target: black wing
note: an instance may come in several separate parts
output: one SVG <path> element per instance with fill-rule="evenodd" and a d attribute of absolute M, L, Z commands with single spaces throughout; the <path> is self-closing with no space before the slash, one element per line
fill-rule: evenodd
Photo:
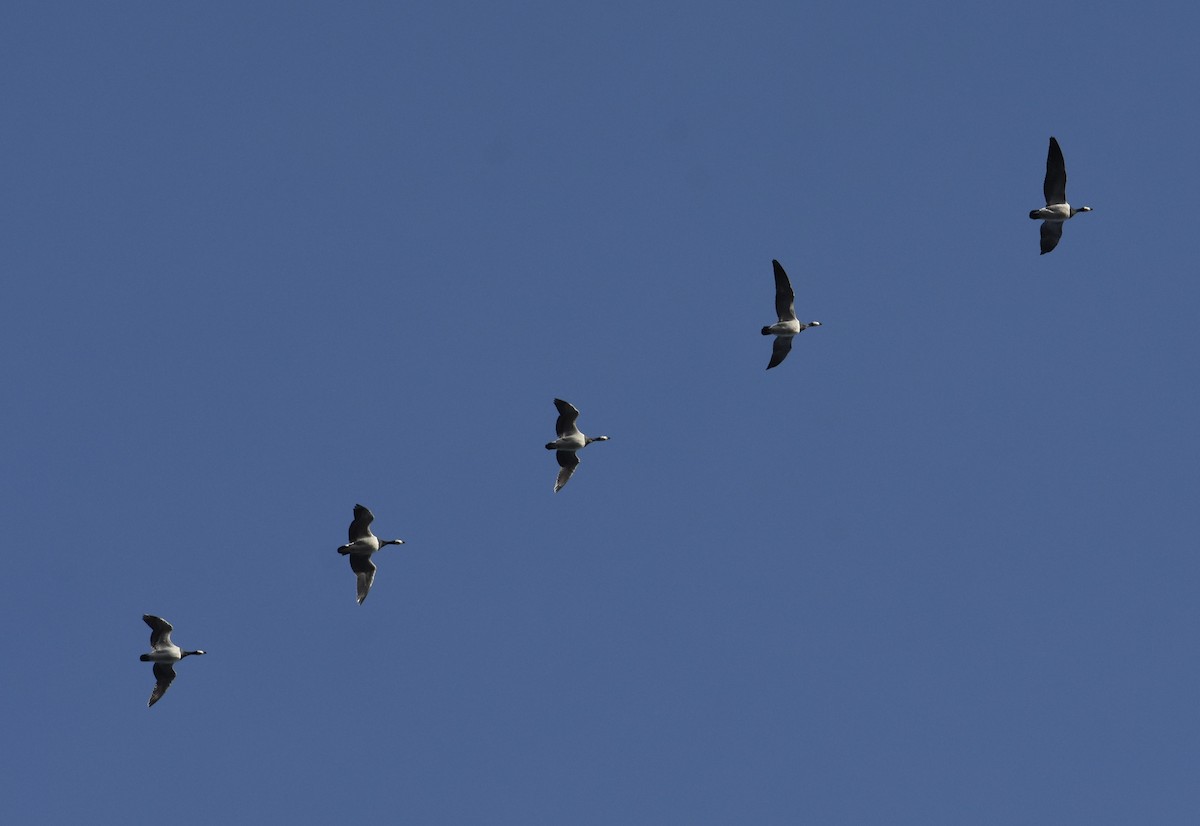
<path fill-rule="evenodd" d="M 359 554 L 349 554 L 350 565 L 357 577 L 357 601 L 360 605 L 366 597 L 373 583 L 376 567 L 369 556 Z"/>
<path fill-rule="evenodd" d="M 1059 221 L 1043 221 L 1040 230 L 1040 254 L 1045 254 L 1055 249 L 1061 238 L 1063 230 L 1063 222 Z"/>
<path fill-rule="evenodd" d="M 359 539 L 366 537 L 370 534 L 369 527 L 373 521 L 374 517 L 371 511 L 363 505 L 356 504 L 354 508 L 354 518 L 349 527 L 348 534 L 349 543 L 352 543 Z"/>
<path fill-rule="evenodd" d="M 793 336 L 777 336 L 773 344 L 771 359 L 766 369 L 771 369 L 782 363 L 792 348 Z"/>
<path fill-rule="evenodd" d="M 556 423 L 556 434 L 560 438 L 577 432 L 576 421 L 579 415 L 579 411 L 566 401 L 555 398 L 554 403 L 559 414 Z"/>
<path fill-rule="evenodd" d="M 776 293 L 775 303 L 777 315 L 780 321 L 789 320 L 795 318 L 794 307 L 794 293 L 788 277 L 785 271 L 777 260 L 772 260 L 773 265 Z"/>
<path fill-rule="evenodd" d="M 156 684 L 148 703 L 148 707 L 152 707 L 166 692 L 175 678 L 175 672 L 171 663 L 155 663 L 153 667 L 153 672 L 156 679 Z"/>
<path fill-rule="evenodd" d="M 554 490 L 557 493 L 569 480 L 579 463 L 579 459 L 575 451 L 557 451 L 556 456 L 561 469 L 556 479 Z"/>
<path fill-rule="evenodd" d="M 1066 185 L 1067 179 L 1064 159 L 1058 143 L 1054 137 L 1050 137 L 1046 173 L 1044 181 L 1044 194 L 1047 205 L 1066 203 Z"/>
<path fill-rule="evenodd" d="M 151 647 L 156 649 L 162 646 L 172 646 L 171 634 L 173 627 L 170 623 L 159 617 L 147 614 L 143 614 L 143 619 L 152 630 L 150 641 Z"/>

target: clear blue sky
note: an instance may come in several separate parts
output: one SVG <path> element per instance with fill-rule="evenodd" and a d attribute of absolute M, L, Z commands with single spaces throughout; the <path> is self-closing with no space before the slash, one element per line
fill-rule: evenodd
<path fill-rule="evenodd" d="M 1197 11 L 1194 3 L 968 3 L 482 4 L 204 3 L 36 4 L 8 10 L 0 30 L 2 188 L 3 513 L 9 565 L 0 585 L 4 698 L 0 820 L 38 824 L 238 823 L 591 824 L 1195 824 L 1200 807 L 1197 378 Z M 1069 223 L 1057 251 L 1038 256 L 1038 208 L 1049 135 L 1063 145 L 1072 203 L 1096 210 Z M 356 501 L 374 509 L 378 534 L 409 542 L 380 552 L 374 590 L 361 607 L 340 545 Z M 801 319 L 823 321 L 769 374 L 773 257 L 791 272 Z M 145 611 L 167 617 L 180 644 L 210 653 L 181 663 L 173 689 L 150 711 Z M 554 495 L 554 396 L 576 404 L 584 431 L 613 437 L 586 450 L 572 483 Z"/>

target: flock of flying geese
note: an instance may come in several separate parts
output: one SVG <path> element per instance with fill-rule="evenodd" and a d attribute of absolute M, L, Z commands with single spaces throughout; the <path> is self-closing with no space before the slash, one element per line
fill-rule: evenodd
<path fill-rule="evenodd" d="M 1050 136 L 1044 183 L 1045 207 L 1030 211 L 1029 218 L 1043 221 L 1040 230 L 1040 254 L 1051 252 L 1061 240 L 1064 222 L 1079 213 L 1093 211 L 1089 206 L 1071 207 L 1066 198 L 1066 173 L 1063 155 L 1056 139 Z M 350 566 L 356 577 L 357 604 L 364 601 L 373 583 L 376 567 L 370 557 L 383 546 L 405 544 L 403 539 L 380 540 L 369 528 L 375 517 L 366 506 L 356 503 L 348 533 L 348 543 L 337 548 L 338 553 L 349 557 Z M 785 270 L 777 260 L 773 260 L 777 322 L 761 328 L 761 335 L 775 335 L 768 370 L 780 365 L 791 350 L 794 337 L 808 328 L 821 326 L 820 321 L 800 322 L 795 314 L 793 289 Z M 555 440 L 546 444 L 545 449 L 555 451 L 559 469 L 554 488 L 556 493 L 566 485 L 579 464 L 578 452 L 591 443 L 610 440 L 608 436 L 587 437 L 577 426 L 579 410 L 565 400 L 555 398 L 554 403 L 558 413 Z M 174 644 L 171 638 L 173 627 L 165 619 L 147 614 L 142 617 L 151 629 L 150 645 L 153 651 L 141 655 L 140 661 L 152 663 L 156 683 L 147 706 L 153 706 L 165 693 L 175 678 L 174 664 L 187 656 L 206 654 L 203 650 L 186 651 Z"/>

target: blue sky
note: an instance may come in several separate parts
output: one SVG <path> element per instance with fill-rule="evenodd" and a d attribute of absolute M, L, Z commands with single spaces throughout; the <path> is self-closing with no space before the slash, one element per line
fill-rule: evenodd
<path fill-rule="evenodd" d="M 136 823 L 156 816 L 165 789 L 173 823 L 415 823 L 730 824 L 1194 823 L 1200 803 L 1196 403 L 1196 7 L 1192 4 L 890 4 L 439 4 L 425 11 L 384 3 L 43 4 L 10 10 L 1 29 L 3 186 L 4 517 L 11 559 L 0 598 L 6 678 L 0 814 L 9 823 Z M 1063 145 L 1071 203 L 1096 210 L 1069 223 L 1055 252 L 1038 256 L 1038 208 L 1049 135 Z M 380 552 L 374 589 L 361 607 L 340 545 L 356 501 L 374 510 L 378 534 L 409 542 Z M 790 271 L 801 318 L 823 321 L 769 374 L 773 257 Z M 167 617 L 181 645 L 210 653 L 181 663 L 173 689 L 150 711 L 145 612 Z M 584 431 L 613 437 L 588 449 L 570 485 L 553 495 L 553 397 L 576 404 Z"/>

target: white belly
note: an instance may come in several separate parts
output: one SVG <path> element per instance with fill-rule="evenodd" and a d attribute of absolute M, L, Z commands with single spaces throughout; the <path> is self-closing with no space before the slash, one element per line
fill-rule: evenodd
<path fill-rule="evenodd" d="M 357 540 L 345 547 L 348 553 L 369 555 L 378 550 L 380 546 L 378 538 L 370 536 Z"/>
<path fill-rule="evenodd" d="M 147 661 L 154 662 L 163 662 L 172 663 L 181 660 L 181 649 L 176 646 L 171 648 L 155 650 L 146 655 Z"/>
<path fill-rule="evenodd" d="M 577 451 L 585 446 L 585 438 L 581 435 L 575 435 L 562 437 L 552 442 L 555 450 Z"/>
<path fill-rule="evenodd" d="M 1044 220 L 1055 221 L 1065 221 L 1071 217 L 1071 212 L 1069 204 L 1052 204 L 1038 211 L 1038 217 Z"/>

